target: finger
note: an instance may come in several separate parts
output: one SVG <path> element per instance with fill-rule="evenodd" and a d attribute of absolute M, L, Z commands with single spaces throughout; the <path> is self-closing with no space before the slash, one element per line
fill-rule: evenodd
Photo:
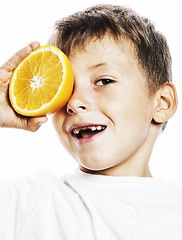
<path fill-rule="evenodd" d="M 38 49 L 36 48 L 40 47 L 40 43 L 36 41 L 33 42 L 28 45 L 32 48 L 32 50 Z"/>
<path fill-rule="evenodd" d="M 10 77 L 11 77 L 12 73 L 7 71 L 3 69 L 0 69 L 0 81 L 4 83 L 7 83 L 5 82 L 9 81 Z"/>
<path fill-rule="evenodd" d="M 42 124 L 46 123 L 48 119 L 46 116 L 42 116 L 44 117 L 37 117 L 31 118 L 28 120 L 27 127 L 28 130 L 33 131 L 33 132 L 38 130 Z"/>
<path fill-rule="evenodd" d="M 5 70 L 9 72 L 13 71 L 20 62 L 26 57 L 34 50 L 41 45 L 37 42 L 33 42 L 31 43 L 27 46 L 20 50 L 11 57 L 7 62 L 2 65 L 1 69 Z"/>

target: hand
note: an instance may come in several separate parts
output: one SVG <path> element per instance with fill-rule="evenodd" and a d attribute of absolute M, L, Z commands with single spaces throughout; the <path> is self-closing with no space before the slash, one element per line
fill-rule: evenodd
<path fill-rule="evenodd" d="M 10 78 L 14 69 L 15 69 L 18 64 L 34 50 L 41 45 L 37 42 L 32 42 L 32 43 L 22 49 L 12 56 L 5 64 L 0 67 L 0 127 L 10 127 L 28 130 L 31 131 L 36 131 L 41 125 L 47 121 L 47 117 L 46 116 L 42 117 L 25 117 L 18 114 L 13 110 L 9 101 L 8 92 Z"/>

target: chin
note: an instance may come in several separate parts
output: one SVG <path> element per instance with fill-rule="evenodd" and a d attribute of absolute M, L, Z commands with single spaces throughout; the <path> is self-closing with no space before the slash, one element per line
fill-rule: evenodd
<path fill-rule="evenodd" d="M 89 172 L 95 172 L 93 173 L 99 172 L 103 172 L 108 170 L 114 167 L 113 165 L 109 165 L 97 164 L 90 164 L 80 163 L 80 168 L 82 171 Z"/>

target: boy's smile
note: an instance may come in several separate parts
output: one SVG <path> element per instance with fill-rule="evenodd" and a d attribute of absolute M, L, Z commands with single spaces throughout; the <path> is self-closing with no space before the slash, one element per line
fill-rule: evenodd
<path fill-rule="evenodd" d="M 73 125 L 70 130 L 71 135 L 76 139 L 77 139 L 80 144 L 83 143 L 85 143 L 93 140 L 93 136 L 100 133 L 105 130 L 107 126 L 91 124 L 87 123 L 85 124 Z"/>
<path fill-rule="evenodd" d="M 110 38 L 106 35 L 102 40 L 91 41 L 84 47 L 78 47 L 71 52 L 69 58 L 73 67 L 75 78 L 74 90 L 72 96 L 65 107 L 55 114 L 54 119 L 54 124 L 63 143 L 67 149 L 78 162 L 83 170 L 97 171 L 102 174 L 119 175 L 145 175 L 145 171 L 148 165 L 143 163 L 147 160 L 142 156 L 147 155 L 146 150 L 150 155 L 150 144 L 148 140 L 153 111 L 153 98 L 149 96 L 146 80 L 139 67 L 136 60 L 133 47 L 130 42 L 124 41 L 117 42 Z M 144 165 L 144 169 L 139 168 Z"/>

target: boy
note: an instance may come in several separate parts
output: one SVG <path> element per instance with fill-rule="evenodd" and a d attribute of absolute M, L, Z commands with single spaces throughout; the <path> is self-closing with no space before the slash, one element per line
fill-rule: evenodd
<path fill-rule="evenodd" d="M 16 182 L 3 184 L 0 191 L 0 235 L 2 240 L 16 239 L 21 240 L 76 239 L 159 240 L 175 240 L 182 239 L 182 191 L 175 186 L 158 179 L 153 179 L 148 167 L 150 157 L 156 138 L 165 127 L 167 122 L 177 109 L 177 99 L 175 87 L 171 81 L 171 58 L 165 38 L 155 30 L 154 26 L 146 19 L 140 17 L 131 10 L 116 6 L 102 5 L 90 8 L 57 22 L 55 31 L 49 42 L 63 50 L 68 56 L 74 69 L 75 81 L 73 93 L 67 104 L 54 115 L 54 125 L 63 144 L 78 163 L 79 169 L 75 174 L 59 179 L 48 173 L 40 173 L 32 177 L 26 178 Z M 1 126 L 21 128 L 36 131 L 43 122 L 47 121 L 46 117 L 38 118 L 23 118 L 14 113 L 9 104 L 7 95 L 8 81 L 12 71 L 20 61 L 40 44 L 34 42 L 20 51 L 1 67 L 1 94 L 0 103 L 1 115 L 0 122 Z"/>

